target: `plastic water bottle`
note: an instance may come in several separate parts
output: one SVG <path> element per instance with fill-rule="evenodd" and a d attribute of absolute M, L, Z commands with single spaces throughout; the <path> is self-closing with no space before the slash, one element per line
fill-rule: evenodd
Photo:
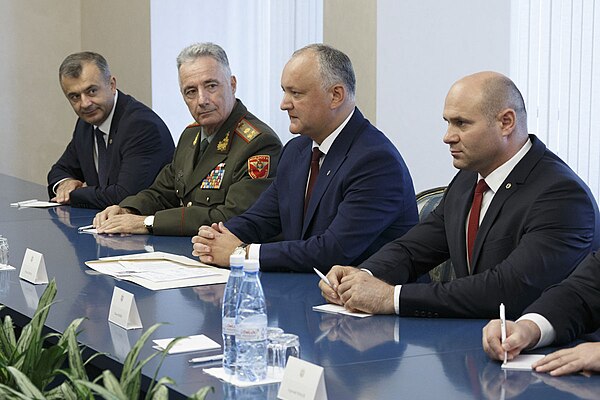
<path fill-rule="evenodd" d="M 267 375 L 267 313 L 264 293 L 258 276 L 259 264 L 258 260 L 245 260 L 244 265 L 244 275 L 238 299 L 236 323 L 236 343 L 237 349 L 236 372 L 236 378 L 241 381 L 259 381 L 265 379 Z"/>
<path fill-rule="evenodd" d="M 224 292 L 222 307 L 222 327 L 223 349 L 223 367 L 226 373 L 231 375 L 235 373 L 236 353 L 236 348 L 235 331 L 237 302 L 240 289 L 244 276 L 243 269 L 244 255 L 230 255 L 230 274 Z"/>
<path fill-rule="evenodd" d="M 0 235 L 0 264 L 8 265 L 9 261 L 9 251 L 8 240 Z"/>

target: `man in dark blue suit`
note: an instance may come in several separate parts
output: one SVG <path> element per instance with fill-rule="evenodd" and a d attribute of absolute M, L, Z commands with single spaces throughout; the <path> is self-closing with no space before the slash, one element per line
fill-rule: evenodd
<path fill-rule="evenodd" d="M 193 237 L 194 253 L 201 261 L 228 267 L 230 254 L 235 251 L 245 252 L 248 258 L 258 258 L 262 271 L 286 271 L 309 272 L 315 267 L 325 272 L 336 262 L 361 262 L 386 243 L 402 235 L 418 221 L 413 184 L 408 169 L 394 145 L 378 130 L 367 121 L 355 106 L 355 78 L 351 62 L 345 54 L 329 46 L 314 44 L 296 51 L 283 70 L 281 84 L 284 94 L 280 109 L 288 112 L 291 132 L 302 136 L 293 139 L 285 146 L 280 159 L 277 176 L 272 184 L 249 210 L 227 222 L 200 227 L 198 236 Z"/>
<path fill-rule="evenodd" d="M 62 156 L 52 167 L 48 175 L 48 194 L 53 201 L 78 207 L 103 209 L 110 205 L 117 204 L 126 197 L 136 193 L 150 185 L 162 167 L 171 161 L 174 150 L 174 142 L 168 129 L 160 117 L 149 108 L 132 97 L 117 90 L 115 77 L 111 75 L 107 62 L 100 54 L 89 52 L 70 54 L 59 67 L 59 77 L 62 89 L 78 117 L 72 139 Z"/>

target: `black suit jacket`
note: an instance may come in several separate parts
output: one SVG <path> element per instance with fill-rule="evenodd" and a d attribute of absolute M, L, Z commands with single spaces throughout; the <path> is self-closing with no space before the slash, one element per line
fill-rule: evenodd
<path fill-rule="evenodd" d="M 117 204 L 129 195 L 135 194 L 150 185 L 162 167 L 172 160 L 174 149 L 174 142 L 168 129 L 160 117 L 149 108 L 132 97 L 119 91 L 109 135 L 108 149 L 109 163 L 108 185 L 100 185 L 94 161 L 94 126 L 80 119 L 77 120 L 73 136 L 64 153 L 52 167 L 48 175 L 48 191 L 50 198 L 54 197 L 53 186 L 63 178 L 74 178 L 86 183 L 86 186 L 72 191 L 70 197 L 71 206 L 102 209 L 110 205 Z"/>
<path fill-rule="evenodd" d="M 599 246 L 600 222 L 597 205 L 587 186 L 566 164 L 550 151 L 533 135 L 529 135 L 533 146 L 510 173 L 494 197 L 481 223 L 474 247 L 473 262 L 474 274 L 470 275 L 467 268 L 465 223 L 470 207 L 478 173 L 461 170 L 451 182 L 440 204 L 427 218 L 402 237 L 387 245 L 359 267 L 369 269 L 378 277 L 392 284 L 403 284 L 400 296 L 401 316 L 497 318 L 499 303 L 505 302 L 508 317 L 516 317 L 548 287 L 563 280 L 589 252 Z M 450 257 L 458 278 L 448 283 L 409 283 Z"/>
<path fill-rule="evenodd" d="M 600 328 L 600 252 L 595 252 L 584 259 L 567 279 L 545 291 L 542 296 L 526 309 L 524 313 L 537 313 L 543 315 L 552 325 L 556 332 L 555 343 L 562 344 L 570 342 L 583 334 L 592 332 Z"/>

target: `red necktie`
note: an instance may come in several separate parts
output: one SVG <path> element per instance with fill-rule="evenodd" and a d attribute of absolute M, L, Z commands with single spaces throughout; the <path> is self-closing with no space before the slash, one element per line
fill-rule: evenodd
<path fill-rule="evenodd" d="M 484 179 L 480 179 L 476 186 L 470 213 L 467 230 L 467 245 L 469 265 L 471 262 L 473 251 L 474 244 L 477 233 L 479 226 L 479 220 L 481 208 L 481 205 L 483 197 L 483 193 L 489 189 L 489 188 Z"/>
<path fill-rule="evenodd" d="M 310 175 L 306 194 L 305 198 L 304 209 L 304 214 L 306 214 L 307 207 L 316 181 L 319 173 L 319 163 L 320 159 L 323 154 L 318 147 L 314 147 L 312 154 L 310 168 Z"/>

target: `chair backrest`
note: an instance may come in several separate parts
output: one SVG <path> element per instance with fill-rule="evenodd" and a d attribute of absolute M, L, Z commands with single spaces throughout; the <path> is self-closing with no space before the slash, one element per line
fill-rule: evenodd
<path fill-rule="evenodd" d="M 447 187 L 443 186 L 426 190 L 421 192 L 416 195 L 416 199 L 420 222 L 431 213 L 437 206 L 441 200 Z M 428 272 L 432 281 L 445 282 L 455 279 L 455 273 L 452 265 L 451 260 L 447 260 Z"/>
<path fill-rule="evenodd" d="M 426 190 L 421 192 L 416 195 L 416 200 L 418 209 L 419 219 L 421 221 L 438 205 L 441 200 L 446 189 L 446 186 L 442 186 Z"/>

